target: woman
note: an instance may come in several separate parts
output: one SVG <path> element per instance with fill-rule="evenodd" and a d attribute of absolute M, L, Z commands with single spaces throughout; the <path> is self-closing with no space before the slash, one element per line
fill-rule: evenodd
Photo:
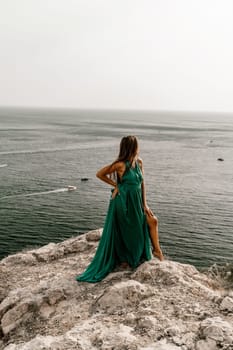
<path fill-rule="evenodd" d="M 97 282 L 101 280 L 118 265 L 125 267 L 130 266 L 134 268 L 144 261 L 151 259 L 150 238 L 153 246 L 153 254 L 163 261 L 163 255 L 159 245 L 158 232 L 158 220 L 147 205 L 145 187 L 143 179 L 143 165 L 142 161 L 138 156 L 138 142 L 136 136 L 127 136 L 122 138 L 118 158 L 111 164 L 106 166 L 98 171 L 96 175 L 100 179 L 113 187 L 112 194 L 101 238 L 95 255 L 92 261 L 84 273 L 76 277 L 77 281 Z"/>

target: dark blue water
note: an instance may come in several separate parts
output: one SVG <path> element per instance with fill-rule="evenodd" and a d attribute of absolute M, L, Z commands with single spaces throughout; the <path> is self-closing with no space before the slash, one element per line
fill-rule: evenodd
<path fill-rule="evenodd" d="M 192 263 L 199 267 L 216 263 L 232 262 L 233 245 L 232 236 L 233 218 L 233 118 L 229 116 L 150 113 L 68 111 L 22 110 L 2 110 L 0 112 L 0 258 L 25 248 L 40 246 L 49 242 L 58 242 L 65 239 L 103 226 L 110 193 L 110 187 L 96 179 L 95 174 L 99 168 L 111 162 L 116 158 L 120 139 L 123 135 L 134 134 L 138 136 L 140 144 L 140 154 L 144 162 L 148 203 L 159 218 L 160 228 L 160 239 L 163 250 L 169 258 L 182 262 Z M 77 186 L 77 190 L 70 192 L 66 190 L 68 185 Z M 88 182 L 80 181 L 84 177 L 88 177 Z M 221 157 L 225 161 L 217 161 Z"/>

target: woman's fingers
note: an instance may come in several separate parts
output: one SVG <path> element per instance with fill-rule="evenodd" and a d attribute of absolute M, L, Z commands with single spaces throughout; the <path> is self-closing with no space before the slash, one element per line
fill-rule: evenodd
<path fill-rule="evenodd" d="M 118 188 L 116 187 L 113 192 L 112 195 L 112 199 L 114 199 L 118 193 Z"/>
<path fill-rule="evenodd" d="M 152 211 L 148 206 L 146 209 L 145 207 L 145 213 L 149 216 L 154 216 L 153 212 Z"/>

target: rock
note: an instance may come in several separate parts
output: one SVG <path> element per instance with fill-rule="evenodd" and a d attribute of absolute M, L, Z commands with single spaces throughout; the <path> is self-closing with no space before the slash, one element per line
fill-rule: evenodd
<path fill-rule="evenodd" d="M 220 305 L 220 309 L 225 311 L 232 312 L 233 312 L 233 300 L 232 298 L 227 296 L 227 297 L 224 298 Z"/>
<path fill-rule="evenodd" d="M 160 341 L 156 343 L 154 343 L 146 347 L 141 347 L 137 350 L 182 350 L 182 348 L 175 345 L 171 343 L 168 343 L 165 338 L 164 340 Z"/>
<path fill-rule="evenodd" d="M 175 336 L 180 334 L 180 328 L 178 326 L 174 325 L 173 327 L 170 327 L 165 330 L 165 333 L 169 336 Z"/>
<path fill-rule="evenodd" d="M 71 253 L 83 252 L 91 247 L 88 243 L 82 240 L 74 239 L 70 239 L 70 240 L 65 243 L 67 244 L 61 243 L 57 244 L 51 243 L 44 247 L 42 247 L 36 250 L 31 251 L 31 253 L 36 258 L 38 262 L 47 262 L 59 259 Z"/>
<path fill-rule="evenodd" d="M 76 293 L 76 284 L 73 280 L 73 285 L 70 280 L 67 281 L 63 280 L 62 282 L 55 280 L 44 282 L 39 283 L 35 288 L 30 291 L 27 290 L 27 288 L 17 289 L 9 293 L 8 297 L 0 304 L 1 326 L 3 334 L 6 335 L 10 332 L 16 328 L 22 323 L 24 323 L 39 313 L 40 313 L 43 318 L 48 317 L 54 312 L 53 306 L 61 301 L 66 299 L 70 295 Z"/>
<path fill-rule="evenodd" d="M 218 348 L 215 340 L 211 339 L 206 339 L 208 340 L 199 340 L 196 344 L 196 350 L 218 350 Z"/>
<path fill-rule="evenodd" d="M 0 288 L 0 304 L 1 302 L 7 295 L 6 287 L 5 285 L 5 289 L 2 285 Z"/>
<path fill-rule="evenodd" d="M 98 331 L 99 332 L 95 332 L 91 339 L 94 346 L 101 344 L 101 349 L 105 350 L 116 349 L 116 350 L 127 349 L 137 350 L 137 340 L 136 336 L 132 334 L 133 332 L 133 328 L 126 326 L 122 325 L 116 326 L 113 325 L 110 329 L 106 330 L 106 328 L 102 326 Z"/>
<path fill-rule="evenodd" d="M 158 323 L 157 319 L 152 316 L 145 316 L 138 319 L 138 327 L 151 331 L 154 327 L 158 325 Z M 134 323 L 135 325 L 135 322 Z"/>
<path fill-rule="evenodd" d="M 214 274 L 220 268 L 212 268 L 213 275 L 201 273 L 193 266 L 168 260 L 161 262 L 155 259 L 143 263 L 136 269 L 121 270 L 117 269 L 100 282 L 95 284 L 77 282 L 75 278 L 83 271 L 91 260 L 103 230 L 95 230 L 88 233 L 56 244 L 52 243 L 38 249 L 33 249 L 7 257 L 0 262 L 0 350 L 108 350 L 112 349 L 117 350 L 215 350 L 219 348 L 226 350 L 232 350 L 233 338 L 232 299 L 233 293 L 229 288 L 225 289 L 218 274 Z M 227 274 L 233 270 L 230 264 L 226 269 L 221 269 L 225 281 L 230 281 Z"/>
<path fill-rule="evenodd" d="M 102 230 L 96 230 L 88 232 L 85 236 L 86 236 L 86 240 L 89 241 L 95 241 L 93 242 L 99 241 L 102 233 Z"/>
<path fill-rule="evenodd" d="M 44 350 L 49 349 L 54 350 L 56 349 L 57 350 L 60 348 L 53 346 L 56 345 L 56 338 L 55 338 L 51 336 L 44 337 L 40 336 L 36 336 L 33 340 L 30 341 L 25 344 L 21 344 L 17 345 L 16 344 L 12 344 L 6 347 L 5 350 Z"/>
<path fill-rule="evenodd" d="M 2 264 L 7 265 L 11 265 L 13 266 L 17 264 L 28 265 L 33 265 L 37 264 L 37 260 L 35 256 L 32 254 L 28 252 L 26 253 L 20 253 L 13 255 L 11 255 L 5 258 L 1 261 Z"/>
<path fill-rule="evenodd" d="M 114 349 L 119 350 L 128 349 L 137 350 L 137 343 L 136 345 L 137 338 L 131 333 L 133 329 L 124 325 L 116 326 L 112 325 L 109 329 L 103 324 L 97 322 L 96 327 L 93 322 L 87 322 L 89 321 L 83 323 L 80 327 L 75 327 L 62 336 L 53 337 L 51 336 L 38 336 L 34 339 L 24 344 L 17 345 L 13 344 L 5 348 L 5 350 L 43 350 L 78 349 L 87 350 L 100 348 L 104 350 Z M 93 332 L 89 332 L 91 328 Z"/>
<path fill-rule="evenodd" d="M 72 238 L 60 243 L 54 244 L 56 243 L 50 243 L 40 248 L 31 250 L 26 252 L 8 256 L 1 261 L 2 266 L 7 266 L 11 265 L 14 266 L 19 264 L 24 265 L 35 265 L 39 262 L 49 262 L 55 260 L 60 259 L 69 254 L 80 253 L 84 252 L 92 248 L 92 245 L 88 243 L 85 237 L 80 236 Z M 89 232 L 89 237 L 93 237 L 93 239 L 88 239 L 95 241 L 94 237 L 100 237 L 101 231 L 103 230 L 100 229 Z"/>
<path fill-rule="evenodd" d="M 131 326 L 136 324 L 137 323 L 137 319 L 135 315 L 136 314 L 131 313 L 133 312 L 128 312 L 125 316 L 125 324 Z"/>
<path fill-rule="evenodd" d="M 200 326 L 202 334 L 205 338 L 209 338 L 214 340 L 217 341 L 222 342 L 227 338 L 232 336 L 233 334 L 233 326 L 226 321 L 224 321 L 219 317 L 214 317 L 212 318 L 208 318 L 203 321 L 202 321 Z"/>
<path fill-rule="evenodd" d="M 4 315 L 1 320 L 1 326 L 3 334 L 5 335 L 9 333 L 14 329 L 21 323 L 27 321 L 32 315 L 33 302 L 30 300 L 26 301 L 16 306 L 11 309 L 5 314 Z"/>
<path fill-rule="evenodd" d="M 184 349 L 186 346 L 188 349 L 192 349 L 194 344 L 195 344 L 197 336 L 197 330 L 194 328 L 197 328 L 193 326 L 191 331 L 186 332 L 188 331 L 182 332 L 184 333 L 179 336 L 180 338 L 179 344 L 178 341 L 177 343 L 175 337 L 172 338 L 173 342 L 178 345 L 183 345 Z"/>
<path fill-rule="evenodd" d="M 142 284 L 138 282 L 133 280 L 126 281 L 117 283 L 113 286 L 108 289 L 95 301 L 92 309 L 96 312 L 97 309 L 101 311 L 101 309 L 110 314 L 117 311 L 128 308 L 135 307 L 139 304 L 142 299 L 150 297 L 153 293 L 149 287 Z"/>

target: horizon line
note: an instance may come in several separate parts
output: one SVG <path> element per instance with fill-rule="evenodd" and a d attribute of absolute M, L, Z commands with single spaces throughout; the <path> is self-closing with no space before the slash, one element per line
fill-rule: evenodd
<path fill-rule="evenodd" d="M 9 105 L 0 105 L 0 110 L 6 109 L 11 110 L 9 109 L 28 110 L 44 110 L 42 111 L 49 110 L 54 111 L 65 110 L 76 111 L 80 111 L 99 112 L 97 111 L 106 112 L 123 112 L 142 113 L 140 112 L 147 113 L 166 113 L 175 114 L 179 113 L 181 114 L 185 113 L 194 114 L 228 114 L 233 115 L 233 111 L 224 111 L 202 110 L 195 110 L 173 109 L 145 109 L 123 108 L 117 108 L 101 107 L 95 108 L 97 107 L 78 107 L 56 106 L 25 106 L 19 105 L 21 106 L 13 105 L 15 106 Z"/>

